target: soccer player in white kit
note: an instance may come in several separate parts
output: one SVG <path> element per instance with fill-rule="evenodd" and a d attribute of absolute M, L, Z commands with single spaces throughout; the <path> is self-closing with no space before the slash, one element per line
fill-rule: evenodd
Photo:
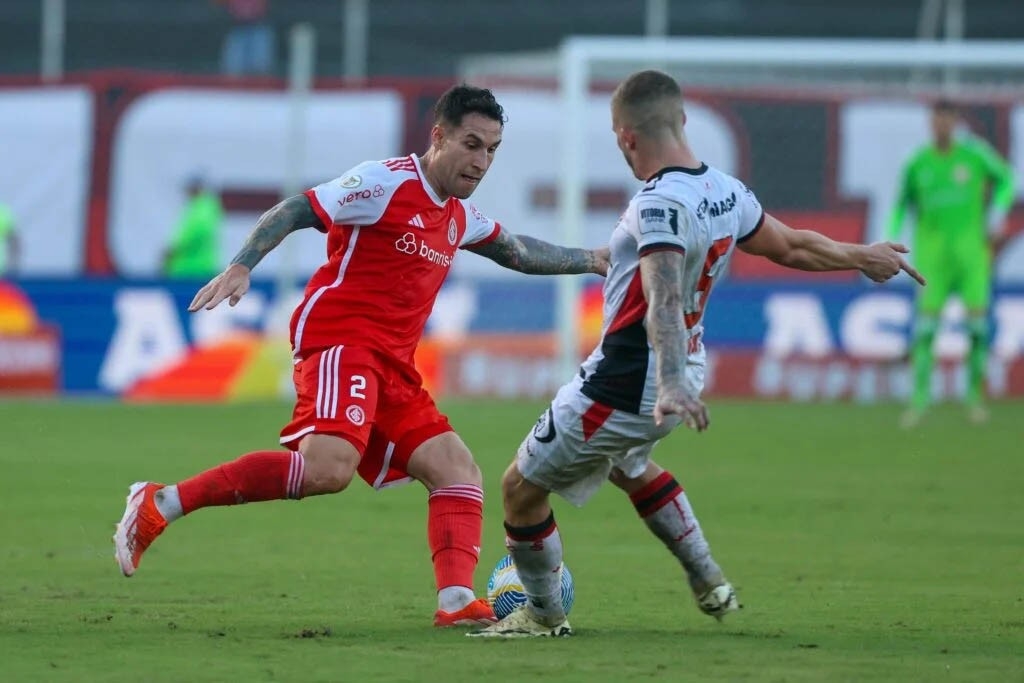
<path fill-rule="evenodd" d="M 839 243 L 813 231 L 792 229 L 763 211 L 754 194 L 737 179 L 702 163 L 691 150 L 684 132 L 685 116 L 680 88 L 672 77 L 652 69 L 632 74 L 612 96 L 612 123 L 617 142 L 636 178 L 647 182 L 633 198 L 611 235 L 611 265 L 605 284 L 602 339 L 569 383 L 564 385 L 523 442 L 502 481 L 507 543 L 528 598 L 527 603 L 493 626 L 468 635 L 490 637 L 564 636 L 572 634 L 560 600 L 562 544 L 549 501 L 552 490 L 579 507 L 608 479 L 626 493 L 646 525 L 681 563 L 700 610 L 717 618 L 739 608 L 736 593 L 715 562 L 683 488 L 671 474 L 649 459 L 655 445 L 681 423 L 703 432 L 709 425 L 708 411 L 701 399 L 706 354 L 702 340 L 702 318 L 713 283 L 726 267 L 735 246 L 795 269 L 814 271 L 857 269 L 876 282 L 886 281 L 902 270 L 925 283 L 900 255 L 908 249 L 892 242 L 869 245 Z"/>

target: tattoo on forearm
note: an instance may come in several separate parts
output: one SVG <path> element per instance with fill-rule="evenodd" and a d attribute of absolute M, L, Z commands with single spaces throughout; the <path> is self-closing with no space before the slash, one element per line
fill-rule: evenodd
<path fill-rule="evenodd" d="M 585 249 L 564 247 L 526 236 L 509 234 L 502 232 L 497 239 L 490 243 L 472 250 L 507 268 L 529 274 L 575 274 L 594 272 L 595 260 L 593 252 Z"/>
<path fill-rule="evenodd" d="M 657 357 L 657 375 L 659 386 L 677 380 L 684 369 L 687 335 L 684 322 L 682 255 L 670 250 L 651 254 L 643 258 L 641 271 L 648 302 L 647 324 L 649 337 Z"/>
<path fill-rule="evenodd" d="M 295 230 L 315 225 L 319 221 L 308 198 L 300 193 L 279 203 L 263 214 L 239 251 L 232 260 L 231 264 L 241 264 L 251 269 L 282 241 L 287 235 Z"/>

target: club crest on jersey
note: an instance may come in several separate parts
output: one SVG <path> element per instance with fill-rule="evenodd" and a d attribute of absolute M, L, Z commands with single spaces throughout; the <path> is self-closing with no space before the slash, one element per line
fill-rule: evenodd
<path fill-rule="evenodd" d="M 556 433 L 553 417 L 553 412 L 550 407 L 540 416 L 535 425 L 533 431 L 533 436 L 539 443 L 548 443 L 554 440 Z"/>
<path fill-rule="evenodd" d="M 454 218 L 452 218 L 449 223 L 447 237 L 450 245 L 455 245 L 457 241 L 458 237 L 458 230 L 456 222 Z"/>
<path fill-rule="evenodd" d="M 344 413 L 350 422 L 357 426 L 362 426 L 365 421 L 365 412 L 359 405 L 350 405 Z"/>
<path fill-rule="evenodd" d="M 357 175 L 349 175 L 344 178 L 340 183 L 341 187 L 348 189 L 352 189 L 360 186 L 362 182 L 361 176 Z"/>

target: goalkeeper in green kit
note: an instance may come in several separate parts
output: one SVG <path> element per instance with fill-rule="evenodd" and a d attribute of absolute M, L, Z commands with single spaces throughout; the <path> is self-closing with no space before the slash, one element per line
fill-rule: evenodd
<path fill-rule="evenodd" d="M 916 217 L 912 251 L 917 267 L 929 284 L 919 292 L 911 352 L 913 387 L 910 405 L 901 422 L 904 427 L 913 427 L 918 423 L 931 402 L 931 379 L 934 363 L 933 347 L 941 311 L 948 298 L 955 293 L 962 299 L 967 313 L 966 325 L 971 345 L 967 361 L 968 384 L 965 400 L 971 422 L 984 422 L 988 416 L 983 400 L 983 386 L 988 350 L 988 312 L 991 284 L 992 252 L 1002 244 L 1006 216 L 1014 200 L 1014 178 L 1009 165 L 983 140 L 969 135 L 954 135 L 960 118 L 954 103 L 943 100 L 933 106 L 931 118 L 933 141 L 918 150 L 905 165 L 897 201 L 887 226 L 887 240 L 897 240 L 902 232 L 905 213 L 909 208 Z"/>

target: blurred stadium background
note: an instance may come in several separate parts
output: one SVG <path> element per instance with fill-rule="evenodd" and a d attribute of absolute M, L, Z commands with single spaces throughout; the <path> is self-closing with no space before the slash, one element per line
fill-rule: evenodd
<path fill-rule="evenodd" d="M 750 184 L 767 209 L 789 223 L 855 242 L 880 239 L 903 159 L 928 136 L 927 99 L 943 93 L 962 100 L 968 125 L 1009 159 L 1019 177 L 1011 240 L 996 265 L 988 387 L 996 404 L 991 425 L 976 429 L 950 407 L 910 436 L 897 431 L 897 402 L 905 398 L 913 290 L 907 280 L 879 288 L 851 273 L 806 277 L 737 255 L 711 299 L 706 321 L 711 364 L 707 392 L 722 429 L 680 466 L 710 514 L 704 521 L 761 611 L 729 634 L 753 638 L 711 641 L 689 613 L 686 636 L 707 650 L 687 663 L 702 680 L 910 680 L 1022 680 L 1020 411 L 1024 376 L 1024 9 L 1009 0 L 713 0 L 517 0 L 240 0 L 234 10 L 214 0 L 4 0 L 0 7 L 0 202 L 12 214 L 20 248 L 0 283 L 0 422 L 7 432 L 0 500 L 10 576 L 0 597 L 0 642 L 21 653 L 13 680 L 137 680 L 137 675 L 84 653 L 182 625 L 180 646 L 229 661 L 159 680 L 287 679 L 310 663 L 294 640 L 264 663 L 249 660 L 248 640 L 327 636 L 351 615 L 382 640 L 357 648 L 372 659 L 407 641 L 389 622 L 414 615 L 408 638 L 420 638 L 430 606 L 428 564 L 361 538 L 324 552 L 354 586 L 322 603 L 321 584 L 283 589 L 295 569 L 285 563 L 336 532 L 338 503 L 318 501 L 284 515 L 246 510 L 247 519 L 270 526 L 264 534 L 190 530 L 194 543 L 148 559 L 150 576 L 117 587 L 104 536 L 131 476 L 177 477 L 270 442 L 288 414 L 287 320 L 300 287 L 325 254 L 319 233 L 293 235 L 257 268 L 253 290 L 238 307 L 189 316 L 184 309 L 203 280 L 168 279 L 160 264 L 196 176 L 210 184 L 225 209 L 219 257 L 226 265 L 260 213 L 281 198 L 368 160 L 424 151 L 434 98 L 459 79 L 493 87 L 509 116 L 503 146 L 473 202 L 513 231 L 595 246 L 602 243 L 636 187 L 608 131 L 607 98 L 618 76 L 642 65 L 667 68 L 685 85 L 691 141 L 699 155 Z M 487 567 L 501 550 L 497 480 L 516 441 L 600 327 L 600 283 L 588 278 L 553 280 L 518 276 L 464 253 L 439 298 L 417 363 L 482 463 L 490 487 Z M 581 520 L 575 560 L 581 624 L 597 625 L 588 665 L 569 671 L 554 653 L 539 655 L 564 680 L 676 679 L 674 616 L 666 606 L 640 621 L 632 599 L 594 595 L 629 558 L 656 556 L 653 584 L 673 569 L 646 538 L 618 555 Z M 370 680 L 417 680 L 428 665 L 453 680 L 477 680 L 454 665 L 462 644 L 435 634 L 393 662 L 407 672 L 392 679 L 369 667 Z M 343 504 L 396 515 L 379 533 L 422 544 L 418 491 L 376 496 L 357 491 Z M 947 399 L 963 391 L 964 313 L 954 302 L 944 316 L 934 388 Z M 380 590 L 358 559 L 381 551 L 399 584 L 368 617 L 360 600 Z M 565 68 L 589 49 L 583 92 L 574 100 Z M 228 580 L 239 569 L 216 551 L 222 546 L 258 567 L 259 579 Z M 606 660 L 624 624 L 637 661 Z M 604 524 L 633 524 L 622 514 L 599 496 L 592 514 Z M 262 591 L 299 600 L 283 611 L 251 599 Z M 48 487 L 74 488 L 73 513 Z M 335 580 L 329 571 L 302 566 L 310 582 Z M 299 680 L 338 680 L 321 666 Z M 202 585 L 223 596 L 228 606 L 207 604 Z M 270 536 L 286 539 L 274 559 L 266 556 Z M 245 619 L 229 611 L 234 599 L 248 601 Z M 113 618 L 119 626 L 108 638 L 94 629 Z M 742 658 L 723 666 L 719 654 L 733 648 Z M 130 615 L 140 599 L 151 623 Z M 506 658 L 495 651 L 483 661 L 497 667 Z M 571 532 L 577 513 L 559 510 Z"/>
<path fill-rule="evenodd" d="M 879 239 L 905 154 L 928 135 L 924 99 L 953 89 L 968 101 L 969 124 L 1020 168 L 1024 162 L 1023 68 L 1019 60 L 1024 18 L 997 0 L 878 3 L 595 1 L 582 12 L 559 12 L 546 2 L 238 1 L 258 18 L 233 22 L 224 4 L 211 0 L 164 2 L 12 0 L 0 6 L 0 109 L 5 150 L 0 172 L 0 200 L 13 214 L 21 247 L 3 293 L 0 389 L 186 399 L 273 396 L 289 388 L 280 350 L 260 337 L 266 331 L 278 346 L 297 286 L 320 262 L 324 251 L 318 234 L 298 234 L 259 266 L 256 291 L 237 309 L 187 317 L 182 312 L 198 283 L 161 279 L 161 258 L 184 206 L 188 180 L 200 175 L 214 188 L 225 209 L 219 260 L 227 263 L 260 212 L 284 195 L 339 174 L 359 161 L 424 150 L 433 98 L 458 78 L 493 86 L 509 111 L 506 145 L 474 202 L 514 231 L 600 245 L 635 186 L 607 133 L 606 94 L 616 78 L 657 52 L 618 62 L 614 52 L 589 65 L 590 99 L 575 112 L 562 113 L 566 38 L 571 35 L 722 37 L 727 43 L 692 41 L 688 60 L 663 59 L 687 88 L 693 142 L 708 161 L 743 178 L 782 219 L 847 240 Z M 737 255 L 709 310 L 710 395 L 875 401 L 906 395 L 905 356 L 911 316 L 909 285 L 875 288 L 851 274 L 806 278 Z M 599 283 L 518 278 L 464 254 L 439 301 L 422 355 L 432 385 L 444 396 L 540 397 L 548 394 L 599 328 Z M 990 390 L 995 397 L 1024 394 L 1024 236 L 1018 234 L 997 263 Z M 871 60 L 886 50 L 926 47 L 936 38 L 975 53 L 978 40 L 999 40 L 1010 56 L 968 69 Z M 954 396 L 962 385 L 958 364 L 966 346 L 954 304 L 938 341 L 944 364 L 935 379 L 938 392 Z M 233 29 L 265 28 L 274 59 L 224 62 L 224 49 Z M 813 48 L 850 59 L 816 67 L 767 60 L 770 51 L 802 55 L 808 38 L 850 39 Z M 721 64 L 703 56 L 724 51 L 737 59 Z M 588 157 L 566 161 L 573 149 L 586 149 Z M 1018 206 L 1010 228 L 1024 225 Z"/>

